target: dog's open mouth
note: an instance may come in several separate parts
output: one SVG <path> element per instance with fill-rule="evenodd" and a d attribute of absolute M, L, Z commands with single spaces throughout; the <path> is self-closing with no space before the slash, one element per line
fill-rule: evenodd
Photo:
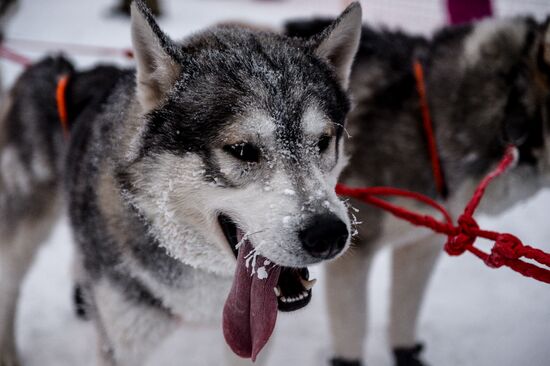
<path fill-rule="evenodd" d="M 309 280 L 309 272 L 307 268 L 293 268 L 278 266 L 257 253 L 246 235 L 228 216 L 221 214 L 218 218 L 219 223 L 230 246 L 237 259 L 237 265 L 233 285 L 224 308 L 224 335 L 228 344 L 235 353 L 243 357 L 250 357 L 254 360 L 271 335 L 276 321 L 277 311 L 294 311 L 307 305 L 311 299 L 311 290 L 316 280 Z"/>
<path fill-rule="evenodd" d="M 281 267 L 281 271 L 277 285 L 274 289 L 278 302 L 278 310 L 285 312 L 295 311 L 304 307 L 311 301 L 312 288 L 317 280 L 309 280 L 309 270 L 306 268 L 299 268 Z M 235 223 L 228 217 L 228 216 L 221 214 L 218 219 L 227 240 L 235 256 L 238 257 L 238 250 L 239 243 L 242 239 L 242 234 Z"/>

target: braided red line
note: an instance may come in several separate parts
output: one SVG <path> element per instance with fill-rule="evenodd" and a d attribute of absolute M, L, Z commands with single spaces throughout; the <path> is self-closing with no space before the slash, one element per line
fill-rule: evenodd
<path fill-rule="evenodd" d="M 528 245 L 524 245 L 523 249 L 522 256 L 536 261 L 549 267 L 550 267 L 550 256 L 546 253 L 538 248 L 534 248 Z"/>
<path fill-rule="evenodd" d="M 466 206 L 465 211 L 468 215 L 472 215 L 478 206 L 488 185 L 492 182 L 491 181 L 503 173 L 511 166 L 513 162 L 517 160 L 517 151 L 514 146 L 509 146 L 507 149 L 503 158 L 500 162 L 496 169 L 491 172 L 481 181 L 468 205 Z"/>
<path fill-rule="evenodd" d="M 449 235 L 451 233 L 455 234 L 457 232 L 453 226 L 451 217 L 443 206 L 427 197 L 417 193 L 389 187 L 351 188 L 339 183 L 336 187 L 336 193 L 340 195 L 356 198 L 385 210 L 396 216 L 418 226 L 424 226 L 429 228 L 436 232 Z M 409 198 L 431 206 L 443 215 L 445 222 L 441 222 L 428 215 L 421 215 L 398 206 L 377 197 L 378 196 L 389 196 Z"/>
<path fill-rule="evenodd" d="M 413 64 L 413 72 L 416 81 L 422 117 L 423 129 L 427 143 L 431 166 L 434 179 L 438 193 L 443 197 L 447 197 L 447 188 L 441 165 L 440 159 L 434 133 L 432 121 L 429 107 L 426 93 L 424 73 L 422 65 L 418 60 L 415 60 Z"/>
<path fill-rule="evenodd" d="M 340 195 L 359 199 L 366 203 L 380 208 L 414 225 L 428 228 L 438 233 L 445 234 L 448 238 L 445 249 L 449 255 L 459 255 L 467 250 L 485 262 L 489 267 L 496 268 L 504 265 L 525 276 L 550 284 L 550 269 L 542 267 L 520 260 L 521 256 L 528 258 L 550 268 L 550 254 L 522 243 L 520 239 L 510 234 L 484 230 L 479 228 L 473 217 L 475 211 L 479 204 L 488 185 L 511 166 L 515 159 L 517 153 L 515 148 L 511 146 L 507 150 L 499 165 L 482 180 L 467 205 L 462 216 L 458 219 L 458 225 L 454 225 L 450 215 L 444 207 L 427 196 L 414 192 L 388 187 L 351 188 L 341 184 L 336 185 L 336 193 Z M 438 221 L 434 217 L 417 213 L 388 202 L 377 196 L 390 197 L 405 197 L 428 205 L 443 215 L 444 221 Z M 473 245 L 478 236 L 495 242 L 490 254 L 484 252 Z"/>

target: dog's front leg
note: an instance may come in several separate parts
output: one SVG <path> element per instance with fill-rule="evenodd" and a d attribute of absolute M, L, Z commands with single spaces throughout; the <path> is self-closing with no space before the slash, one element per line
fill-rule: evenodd
<path fill-rule="evenodd" d="M 106 280 L 102 280 L 101 282 L 92 286 L 92 291 L 94 311 L 92 315 L 98 331 L 99 365 L 104 366 L 135 366 L 144 365 L 155 348 L 174 330 L 178 327 L 179 323 L 176 318 L 158 305 L 135 297 L 136 294 L 126 294 L 120 285 L 113 285 Z M 126 289 L 127 293 L 132 290 Z"/>
<path fill-rule="evenodd" d="M 442 249 L 442 237 L 431 234 L 418 242 L 397 248 L 392 251 L 392 274 L 390 320 L 390 341 L 394 351 L 396 366 L 422 366 L 419 356 L 421 348 L 416 338 L 416 330 L 417 320 L 426 288 L 437 258 Z"/>
<path fill-rule="evenodd" d="M 367 295 L 366 290 L 367 276 L 372 260 L 372 253 L 363 245 L 358 245 L 345 254 L 340 258 L 326 266 L 325 276 L 327 303 L 329 314 L 329 320 L 332 339 L 333 355 L 331 366 L 360 366 L 363 355 L 363 344 L 366 335 L 367 319 Z"/>

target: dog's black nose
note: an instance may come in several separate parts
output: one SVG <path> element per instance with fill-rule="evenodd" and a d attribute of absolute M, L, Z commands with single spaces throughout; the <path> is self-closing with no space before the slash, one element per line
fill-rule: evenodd
<path fill-rule="evenodd" d="M 303 248 L 311 255 L 317 258 L 328 259 L 337 255 L 344 247 L 347 241 L 349 234 L 345 223 L 333 214 L 315 215 L 305 228 L 300 231 L 299 235 Z"/>

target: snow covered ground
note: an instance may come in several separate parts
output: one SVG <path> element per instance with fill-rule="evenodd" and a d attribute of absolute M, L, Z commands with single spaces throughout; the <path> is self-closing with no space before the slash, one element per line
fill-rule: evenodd
<path fill-rule="evenodd" d="M 442 257 L 430 287 L 420 323 L 420 335 L 428 346 L 425 357 L 432 365 L 443 366 L 475 365 L 484 366 L 550 366 L 550 287 L 522 277 L 506 269 L 491 270 L 469 254 L 459 258 Z M 66 220 L 62 220 L 42 249 L 25 283 L 17 323 L 19 346 L 25 366 L 83 366 L 95 364 L 95 336 L 91 324 L 74 319 L 71 300 L 71 238 Z M 9 38 L 61 41 L 108 46 L 124 47 L 129 45 L 129 24 L 127 20 L 106 17 L 107 9 L 115 2 L 107 0 L 81 1 L 71 0 L 23 0 L 7 32 Z M 261 24 L 278 25 L 284 18 L 317 14 L 336 14 L 342 7 L 340 0 L 279 1 L 218 0 L 164 0 L 169 15 L 161 21 L 163 28 L 174 37 L 184 35 L 220 20 L 246 20 Z M 312 304 L 304 310 L 293 314 L 281 314 L 268 365 L 321 365 L 328 354 L 328 333 L 321 286 L 317 286 Z M 178 330 L 154 356 L 149 365 L 167 365 L 209 366 L 223 364 L 222 337 L 219 329 L 200 328 Z M 440 1 L 363 0 L 366 20 L 378 24 L 398 25 L 408 30 L 426 32 L 443 23 L 445 19 Z M 550 251 L 550 228 L 546 211 L 550 205 L 550 192 L 542 192 L 534 198 L 497 218 L 482 218 L 482 226 L 515 233 L 526 241 Z M 371 283 L 370 334 L 367 344 L 366 360 L 369 365 L 390 365 L 386 334 L 389 254 L 384 250 L 376 259 Z M 498 14 L 507 15 L 528 12 L 541 18 L 550 13 L 550 3 L 546 0 L 530 1 L 499 0 L 495 7 Z M 2 60 L 3 80 L 10 83 L 21 69 Z M 82 67 L 99 61 L 93 57 L 74 57 Z M 34 58 L 43 53 L 24 49 L 25 54 Z M 101 59 L 126 64 L 124 60 Z M 322 282 L 322 271 L 317 269 Z"/>

